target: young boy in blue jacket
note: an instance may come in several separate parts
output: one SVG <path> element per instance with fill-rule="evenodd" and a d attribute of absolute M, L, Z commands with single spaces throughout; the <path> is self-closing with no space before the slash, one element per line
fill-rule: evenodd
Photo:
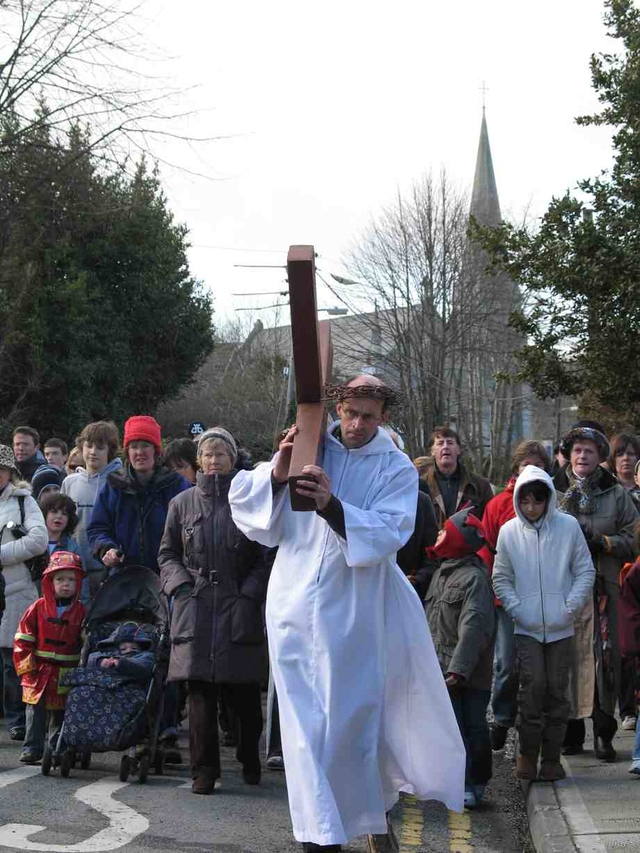
<path fill-rule="evenodd" d="M 554 781 L 565 777 L 560 757 L 570 709 L 567 687 L 572 659 L 572 641 L 575 619 L 591 594 L 595 578 L 595 570 L 585 538 L 577 519 L 556 509 L 556 490 L 548 473 L 534 466 L 526 466 L 516 481 L 513 498 L 516 515 L 500 529 L 492 579 L 495 593 L 506 611 L 514 620 L 519 677 L 518 711 L 519 754 L 517 760 L 516 777 L 526 780 Z M 539 754 L 542 764 L 538 773 Z"/>

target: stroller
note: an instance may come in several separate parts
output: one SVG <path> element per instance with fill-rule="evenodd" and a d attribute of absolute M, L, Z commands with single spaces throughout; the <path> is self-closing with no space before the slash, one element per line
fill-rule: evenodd
<path fill-rule="evenodd" d="M 89 769 L 93 752 L 120 751 L 119 778 L 124 782 L 132 775 L 137 775 L 139 783 L 145 783 L 151 766 L 157 775 L 163 772 L 164 754 L 158 743 L 162 718 L 164 685 L 166 681 L 169 657 L 169 611 L 159 578 L 152 570 L 142 566 L 128 566 L 108 577 L 103 583 L 86 617 L 85 626 L 86 637 L 81 651 L 80 666 L 63 674 L 60 685 L 69 689 L 64 720 L 55 745 L 46 744 L 42 762 L 42 773 L 47 776 L 52 768 L 59 767 L 62 776 L 67 777 L 79 756 L 81 769 Z M 115 670 L 87 667 L 89 656 L 125 623 L 134 625 L 152 640 L 155 662 L 146 684 L 119 674 Z"/>

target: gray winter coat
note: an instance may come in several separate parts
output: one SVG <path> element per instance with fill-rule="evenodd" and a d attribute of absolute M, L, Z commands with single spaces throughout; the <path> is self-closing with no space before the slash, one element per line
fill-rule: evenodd
<path fill-rule="evenodd" d="M 473 554 L 463 558 L 444 560 L 434 574 L 425 599 L 427 616 L 435 648 L 443 673 L 453 673 L 463 676 L 468 686 L 486 690 L 491 689 L 495 632 L 496 623 L 493 596 L 486 568 L 480 559 Z"/>
<path fill-rule="evenodd" d="M 608 714 L 614 715 L 620 684 L 620 657 L 618 637 L 618 625 L 619 573 L 624 563 L 634 559 L 633 530 L 639 517 L 629 493 L 608 470 L 603 469 L 596 492 L 596 511 L 587 515 L 581 512 L 573 513 L 585 532 L 593 538 L 606 536 L 610 550 L 592 555 L 596 571 L 596 595 L 604 592 L 607 596 L 606 613 L 612 654 L 613 676 L 607 674 L 603 654 L 600 626 L 597 616 L 594 625 L 585 622 L 582 638 L 578 636 L 574 642 L 576 658 L 580 661 L 595 648 L 596 678 L 600 708 Z M 562 496 L 558 493 L 559 504 Z"/>
<path fill-rule="evenodd" d="M 171 626 L 171 652 L 169 680 L 199 680 L 218 683 L 259 681 L 265 673 L 266 649 L 262 610 L 266 595 L 268 571 L 262 547 L 246 538 L 233 523 L 227 495 L 234 472 L 226 476 L 198 474 L 197 485 L 173 499 L 170 506 L 158 557 L 163 589 L 167 595 L 175 595 Z"/>

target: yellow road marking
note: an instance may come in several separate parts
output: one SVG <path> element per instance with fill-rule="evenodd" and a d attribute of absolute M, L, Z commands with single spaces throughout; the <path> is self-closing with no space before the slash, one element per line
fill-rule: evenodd
<path fill-rule="evenodd" d="M 472 853 L 473 849 L 471 842 L 471 816 L 467 813 L 458 813 L 450 811 L 448 815 L 449 831 L 449 845 L 450 853 Z"/>
<path fill-rule="evenodd" d="M 403 797 L 402 819 L 400 837 L 399 841 L 401 853 L 421 847 L 422 842 L 422 834 L 424 822 L 422 807 L 417 799 L 411 796 Z"/>

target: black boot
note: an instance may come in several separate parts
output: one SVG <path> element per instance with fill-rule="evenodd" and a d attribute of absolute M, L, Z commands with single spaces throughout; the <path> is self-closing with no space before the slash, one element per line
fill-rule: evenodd
<path fill-rule="evenodd" d="M 612 740 L 602 737 L 596 737 L 594 740 L 595 753 L 597 758 L 602 761 L 610 763 L 615 762 L 617 755 L 616 751 L 613 747 Z"/>

